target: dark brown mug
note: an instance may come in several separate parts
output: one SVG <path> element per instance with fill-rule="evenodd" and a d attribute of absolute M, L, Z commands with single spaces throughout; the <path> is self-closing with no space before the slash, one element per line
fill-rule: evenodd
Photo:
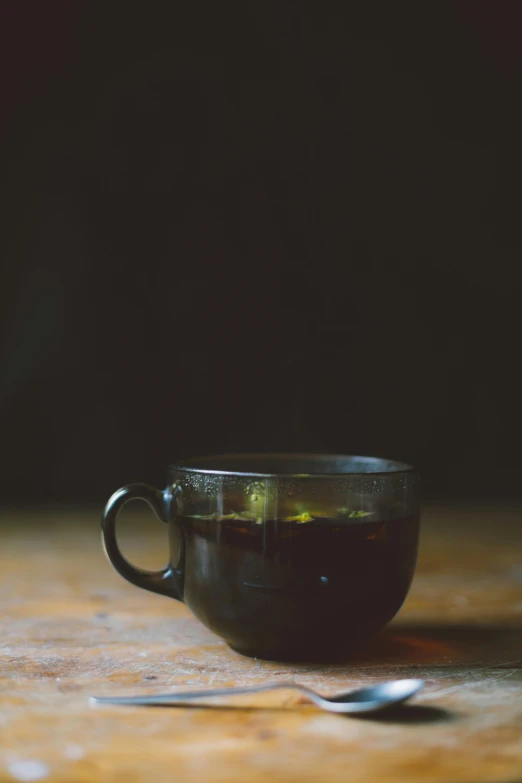
<path fill-rule="evenodd" d="M 197 618 L 241 654 L 275 660 L 323 660 L 344 658 L 356 645 L 389 622 L 401 606 L 409 590 L 416 563 L 419 525 L 419 476 L 408 464 L 368 457 L 304 454 L 243 454 L 192 459 L 171 466 L 167 489 L 161 491 L 141 483 L 119 489 L 110 499 L 104 511 L 102 527 L 106 554 L 117 571 L 132 584 L 185 602 Z M 143 499 L 169 527 L 170 551 L 169 564 L 159 572 L 144 571 L 130 564 L 121 554 L 116 540 L 115 519 L 122 506 L 132 499 Z"/>

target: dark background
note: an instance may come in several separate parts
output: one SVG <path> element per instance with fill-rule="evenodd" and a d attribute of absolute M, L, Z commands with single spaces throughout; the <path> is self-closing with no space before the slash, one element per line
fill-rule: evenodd
<path fill-rule="evenodd" d="M 421 469 L 428 498 L 513 497 L 521 495 L 520 419 L 522 112 L 522 3 L 505 1 L 308 3 L 265 0 L 235 2 L 141 3 L 12 0 L 0 8 L 1 279 L 0 293 L 0 503 L 102 502 L 121 483 L 138 480 L 164 484 L 167 463 L 182 456 L 238 450 L 306 450 L 379 455 L 413 462 Z"/>

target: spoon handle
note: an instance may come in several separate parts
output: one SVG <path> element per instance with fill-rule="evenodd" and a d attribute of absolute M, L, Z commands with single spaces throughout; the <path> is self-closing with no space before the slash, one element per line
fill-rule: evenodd
<path fill-rule="evenodd" d="M 91 704 L 104 704 L 138 706 L 141 705 L 165 705 L 174 704 L 194 699 L 234 695 L 249 694 L 275 690 L 301 688 L 295 684 L 286 682 L 288 683 L 275 683 L 263 685 L 199 690 L 165 694 L 158 694 L 138 696 L 120 697 L 90 697 Z"/>

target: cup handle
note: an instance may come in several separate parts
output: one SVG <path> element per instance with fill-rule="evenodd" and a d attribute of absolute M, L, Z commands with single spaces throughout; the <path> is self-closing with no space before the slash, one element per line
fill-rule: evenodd
<path fill-rule="evenodd" d="M 105 508 L 102 519 L 102 540 L 107 557 L 118 573 L 131 583 L 144 589 L 182 601 L 182 595 L 177 583 L 181 576 L 178 570 L 174 570 L 170 564 L 158 571 L 153 571 L 141 569 L 128 562 L 121 552 L 117 542 L 115 526 L 117 516 L 122 507 L 131 500 L 141 500 L 146 502 L 161 521 L 167 522 L 163 493 L 153 487 L 146 484 L 135 483 L 121 488 L 112 495 Z"/>

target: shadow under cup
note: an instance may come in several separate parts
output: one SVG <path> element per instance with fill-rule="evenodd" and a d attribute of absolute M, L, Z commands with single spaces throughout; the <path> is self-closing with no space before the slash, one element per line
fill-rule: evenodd
<path fill-rule="evenodd" d="M 327 455 L 251 455 L 212 456 L 188 461 L 172 466 L 168 488 L 164 493 L 142 484 L 125 487 L 113 495 L 105 510 L 103 525 L 105 549 L 116 570 L 134 584 L 184 601 L 198 619 L 241 654 L 273 660 L 337 660 L 392 619 L 407 595 L 416 563 L 419 525 L 419 475 L 405 464 L 373 458 Z M 115 516 L 123 504 L 134 497 L 146 500 L 170 527 L 170 565 L 159 572 L 145 572 L 125 561 L 117 546 L 114 527 Z"/>

